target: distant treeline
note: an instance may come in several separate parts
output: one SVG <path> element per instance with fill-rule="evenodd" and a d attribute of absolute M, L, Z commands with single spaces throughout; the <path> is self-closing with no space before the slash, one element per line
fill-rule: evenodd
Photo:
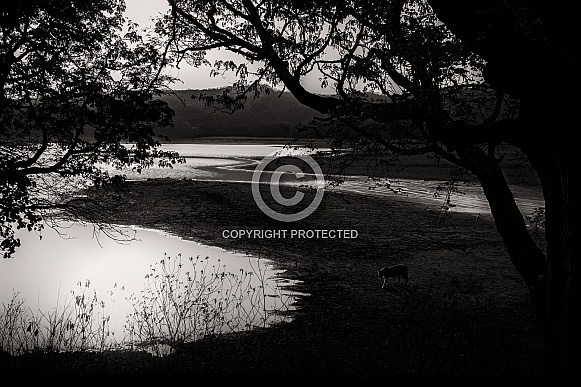
<path fill-rule="evenodd" d="M 218 106 L 206 106 L 205 100 L 199 99 L 200 95 L 221 94 L 223 89 L 208 89 L 206 90 L 185 90 L 175 91 L 176 95 L 167 96 L 163 97 L 175 112 L 174 127 L 159 129 L 158 133 L 167 136 L 171 139 L 180 139 L 210 136 L 246 136 L 269 137 L 295 137 L 299 129 L 320 114 L 313 110 L 302 105 L 288 92 L 281 93 L 274 91 L 267 93 L 262 92 L 258 98 L 254 99 L 250 95 L 243 108 L 230 114 L 217 109 Z"/>

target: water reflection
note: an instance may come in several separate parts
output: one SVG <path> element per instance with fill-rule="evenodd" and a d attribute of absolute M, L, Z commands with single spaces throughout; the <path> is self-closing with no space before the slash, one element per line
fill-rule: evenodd
<path fill-rule="evenodd" d="M 136 305 L 151 285 L 152 267 L 160 271 L 160 262 L 176 261 L 181 256 L 184 264 L 200 262 L 197 266 L 198 273 L 192 273 L 191 267 L 186 275 L 202 279 L 198 269 L 206 270 L 205 276 L 209 281 L 212 271 L 228 281 L 242 273 L 253 273 L 243 285 L 245 289 L 260 288 L 265 290 L 262 298 L 266 303 L 261 311 L 283 310 L 292 308 L 293 294 L 283 287 L 290 282 L 280 278 L 280 272 L 275 270 L 268 261 L 185 240 L 154 230 L 137 229 L 135 234 L 136 240 L 129 243 L 120 244 L 107 238 L 96 239 L 91 226 L 72 225 L 67 231 L 67 235 L 62 237 L 52 230 L 44 230 L 41 241 L 35 233 L 21 233 L 22 247 L 18 249 L 13 258 L 0 261 L 0 303 L 6 305 L 17 291 L 32 311 L 49 312 L 58 305 L 64 305 L 83 292 L 89 297 L 95 292 L 99 295 L 99 308 L 103 302 L 102 312 L 111 316 L 108 326 L 117 342 L 127 340 L 126 316 L 137 311 L 132 305 Z M 252 318 L 250 325 L 266 325 L 281 319 L 279 316 L 268 313 L 268 322 L 258 313 L 236 311 Z M 168 285 L 157 281 L 160 287 Z M 187 273 L 185 265 L 182 277 Z"/>

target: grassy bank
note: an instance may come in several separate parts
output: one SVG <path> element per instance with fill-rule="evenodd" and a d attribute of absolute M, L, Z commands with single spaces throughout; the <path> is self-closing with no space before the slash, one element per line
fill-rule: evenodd
<path fill-rule="evenodd" d="M 509 259 L 490 218 L 451 213 L 443 216 L 437 210 L 398 196 L 379 198 L 342 194 L 327 194 L 314 215 L 296 223 L 280 224 L 263 214 L 254 203 L 249 184 L 163 180 L 150 180 L 126 184 L 134 205 L 110 221 L 166 230 L 182 237 L 273 260 L 289 279 L 301 280 L 295 290 L 309 294 L 300 300 L 292 321 L 272 328 L 207 338 L 164 358 L 156 358 L 144 353 L 120 352 L 47 355 L 42 354 L 2 359 L 2 372 L 22 373 L 32 369 L 39 375 L 111 374 L 142 375 L 248 376 L 250 381 L 261 376 L 308 378 L 380 378 L 386 380 L 402 378 L 429 378 L 522 377 L 538 375 L 542 369 L 543 344 L 542 335 L 524 284 Z M 356 239 L 241 239 L 223 238 L 223 231 L 235 229 L 341 229 L 358 230 Z M 401 262 L 409 266 L 411 279 L 408 285 L 381 289 L 382 282 L 376 275 L 377 268 Z"/>

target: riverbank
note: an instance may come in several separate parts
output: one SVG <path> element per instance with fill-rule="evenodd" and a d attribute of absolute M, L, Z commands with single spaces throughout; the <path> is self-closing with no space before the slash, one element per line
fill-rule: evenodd
<path fill-rule="evenodd" d="M 33 369 L 37 375 L 85 376 L 98 375 L 222 377 L 246 377 L 249 381 L 298 379 L 323 378 L 327 380 L 369 379 L 390 380 L 428 379 L 521 378 L 538 376 L 542 369 L 543 347 L 542 335 L 524 283 L 512 265 L 491 219 L 468 214 L 440 212 L 438 207 L 417 203 L 399 195 L 377 197 L 343 193 L 328 193 L 313 216 L 291 224 L 280 224 L 260 212 L 253 199 L 249 184 L 159 179 L 126 183 L 126 190 L 134 206 L 110 218 L 111 222 L 164 230 L 188 239 L 269 259 L 285 272 L 285 278 L 301 281 L 293 289 L 308 296 L 299 297 L 298 309 L 291 314 L 292 321 L 270 328 L 206 339 L 186 347 L 171 356 L 156 358 L 144 353 L 125 352 L 94 354 L 35 355 L 2 359 L 2 372 L 25 373 Z M 224 238 L 224 230 L 357 230 L 357 238 Z M 404 262 L 410 269 L 410 283 L 381 289 L 382 280 L 375 273 L 380 267 Z"/>

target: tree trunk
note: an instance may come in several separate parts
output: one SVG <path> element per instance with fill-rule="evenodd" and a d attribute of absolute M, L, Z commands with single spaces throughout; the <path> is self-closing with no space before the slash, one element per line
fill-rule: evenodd
<path fill-rule="evenodd" d="M 544 141 L 537 141 L 534 150 L 526 153 L 538 173 L 542 183 L 545 200 L 546 228 L 548 268 L 548 315 L 547 338 L 547 364 L 549 372 L 559 375 L 568 375 L 575 371 L 572 363 L 576 349 L 580 346 L 578 321 L 580 315 L 579 280 L 579 241 L 574 241 L 580 236 L 579 229 L 579 193 L 578 184 L 573 184 L 573 176 L 579 176 L 578 145 L 573 139 L 568 129 L 577 119 L 576 114 L 578 107 L 576 97 L 570 96 L 563 99 L 555 99 L 548 103 L 536 100 L 532 102 L 532 110 L 538 112 L 542 107 L 543 114 L 530 115 L 530 125 L 541 125 L 544 130 Z M 566 90 L 562 89 L 556 95 L 567 95 Z M 574 87 L 575 93 L 580 89 Z"/>
<path fill-rule="evenodd" d="M 553 179 L 545 183 L 546 215 L 547 247 L 549 278 L 549 292 L 548 305 L 549 317 L 547 355 L 549 369 L 555 373 L 562 375 L 572 373 L 572 359 L 575 351 L 580 344 L 578 323 L 579 319 L 579 287 L 578 283 L 579 273 L 579 256 L 577 244 L 573 240 L 579 236 L 578 227 L 573 223 L 580 221 L 571 218 L 578 212 L 570 208 L 578 206 L 571 201 L 570 171 L 566 167 L 559 171 L 558 179 Z M 579 196 L 574 195 L 573 201 L 578 200 Z"/>
<path fill-rule="evenodd" d="M 532 298 L 537 313 L 542 323 L 546 325 L 548 318 L 547 302 L 548 298 L 547 289 L 547 260 L 543 252 L 533 239 L 528 230 L 524 219 L 516 203 L 497 160 L 488 157 L 478 146 L 466 146 L 457 150 L 459 155 L 477 177 L 482 187 L 489 204 L 498 231 L 503 241 L 512 262 L 523 278 Z"/>
<path fill-rule="evenodd" d="M 546 371 L 552 375 L 569 375 L 574 371 L 572 362 L 580 342 L 578 323 L 580 313 L 579 283 L 579 249 L 575 240 L 579 235 L 579 222 L 574 220 L 579 211 L 576 198 L 580 198 L 579 189 L 571 184 L 574 172 L 578 177 L 577 145 L 564 130 L 545 130 L 545 134 L 536 136 L 521 147 L 541 180 L 545 201 L 547 253 L 546 258 L 531 237 L 499 166 L 477 147 L 461 148 L 458 153 L 468 164 L 479 180 L 489 203 L 498 230 L 513 263 L 525 281 L 540 319 L 545 328 L 546 340 Z M 532 132 L 534 127 L 564 127 L 569 121 L 565 118 L 575 111 L 570 105 L 566 113 L 562 104 L 559 108 L 551 109 L 550 123 L 537 114 L 535 122 L 530 122 Z"/>

